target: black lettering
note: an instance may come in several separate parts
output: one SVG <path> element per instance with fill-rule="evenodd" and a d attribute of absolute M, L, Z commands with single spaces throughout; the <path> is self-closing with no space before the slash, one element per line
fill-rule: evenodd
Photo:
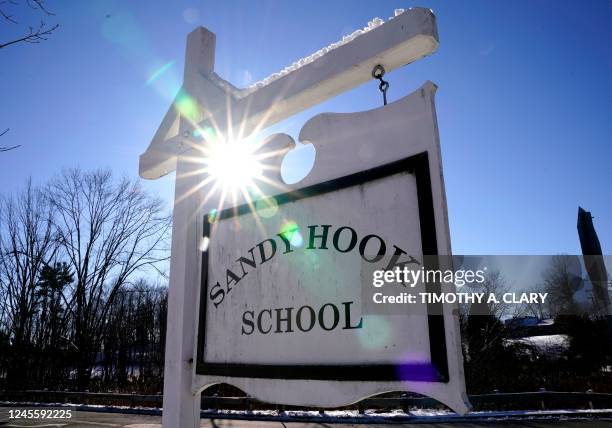
<path fill-rule="evenodd" d="M 296 225 L 296 227 L 286 231 L 282 233 L 277 234 L 281 239 L 285 245 L 285 250 L 283 254 L 286 254 L 294 251 L 291 248 L 291 242 L 290 242 L 294 234 L 299 231 L 299 229 Z M 288 237 L 284 236 L 286 235 L 290 236 Z"/>
<path fill-rule="evenodd" d="M 380 236 L 373 234 L 365 236 L 361 241 L 359 248 L 359 252 L 361 256 L 365 261 L 373 263 L 378 261 L 383 258 L 386 252 L 386 245 L 384 241 Z M 369 259 L 365 257 L 365 252 L 368 241 L 373 238 L 379 239 L 380 245 L 377 254 L 374 258 Z M 374 253 L 369 253 L 372 254 Z"/>
<path fill-rule="evenodd" d="M 233 288 L 229 285 L 233 283 L 237 284 L 242 278 L 242 277 L 237 276 L 234 272 L 228 269 L 226 271 L 226 278 L 227 292 L 229 293 L 232 289 Z"/>
<path fill-rule="evenodd" d="M 358 329 L 362 328 L 363 320 L 363 318 L 361 317 L 357 326 L 351 326 L 351 313 L 350 315 L 351 306 L 354 302 L 350 301 L 352 302 L 345 302 L 341 303 L 345 306 L 345 325 L 342 329 Z"/>
<path fill-rule="evenodd" d="M 296 321 L 298 329 L 302 331 L 302 332 L 306 332 L 310 331 L 314 327 L 316 320 L 316 316 L 315 312 L 313 308 L 309 306 L 303 306 L 298 309 L 296 316 Z M 310 313 L 310 323 L 309 327 L 305 328 L 303 327 L 302 316 L 302 311 L 304 310 L 307 309 Z"/>
<path fill-rule="evenodd" d="M 263 241 L 256 245 L 259 249 L 261 259 L 261 263 L 259 264 L 263 264 L 273 258 L 276 252 L 277 247 L 276 243 L 274 239 L 265 239 L 267 240 Z M 271 253 L 268 257 L 266 257 L 264 245 L 266 242 L 270 242 L 272 252 Z M 255 247 L 248 251 L 253 252 L 255 248 Z"/>
<path fill-rule="evenodd" d="M 348 226 L 343 226 L 337 230 L 334 234 L 333 239 L 333 244 L 337 251 L 344 253 L 351 251 L 355 246 L 357 242 L 358 237 L 357 236 L 357 232 L 352 228 Z M 351 230 L 351 240 L 348 247 L 343 250 L 339 248 L 340 233 L 345 230 Z"/>
<path fill-rule="evenodd" d="M 243 272 L 243 274 L 242 278 L 247 275 L 247 271 L 245 270 L 244 263 L 245 263 L 255 269 L 257 265 L 255 260 L 255 256 L 253 252 L 251 250 L 251 259 L 249 259 L 245 257 L 241 257 L 236 261 L 241 264 L 240 265 L 241 268 Z"/>
<path fill-rule="evenodd" d="M 316 225 L 308 226 L 309 230 L 309 244 L 307 249 L 316 249 L 314 242 L 316 238 L 321 238 L 321 244 L 319 249 L 327 249 L 326 245 L 327 241 L 328 232 L 331 225 L 322 225 L 323 229 L 323 233 L 320 235 L 315 235 L 315 231 L 318 226 Z"/>
<path fill-rule="evenodd" d="M 270 318 L 270 321 L 272 320 L 272 311 L 269 309 L 265 309 L 260 312 L 257 319 L 257 326 L 259 331 L 263 334 L 268 334 L 272 329 L 272 322 L 270 322 L 270 323 L 270 327 L 266 330 L 263 329 L 262 324 L 262 316 L 264 313 L 268 313 Z"/>
<path fill-rule="evenodd" d="M 218 281 L 210 290 L 209 297 L 211 301 L 213 301 L 215 308 L 220 304 L 221 304 L 224 299 L 225 293 Z M 218 298 L 221 298 L 217 301 L 214 300 Z M 213 290 L 218 289 L 217 292 Z"/>
<path fill-rule="evenodd" d="M 289 333 L 293 332 L 291 325 L 291 319 L 292 307 L 284 308 L 286 312 L 286 318 L 281 318 L 281 313 L 284 309 L 275 309 L 276 313 L 276 328 L 275 333 L 283 333 L 283 331 L 281 328 L 281 323 L 286 322 L 287 327 L 284 332 Z"/>
<path fill-rule="evenodd" d="M 243 324 L 241 332 L 242 332 L 242 335 L 249 335 L 253 333 L 254 329 L 254 324 L 253 320 L 254 316 L 254 312 L 252 311 L 248 311 L 248 310 L 243 313 L 242 321 L 243 319 Z M 250 327 L 250 331 L 245 331 L 245 325 L 249 327 Z M 247 319 L 247 318 L 248 313 L 249 314 L 251 315 L 251 319 Z"/>
<path fill-rule="evenodd" d="M 401 255 L 407 254 L 405 251 L 395 245 L 394 246 L 395 250 L 388 264 L 383 270 L 393 270 L 393 268 L 397 266 L 401 268 L 408 264 L 415 264 L 419 265 L 420 263 L 412 256 L 408 256 L 410 260 L 403 262 L 398 262 Z"/>
<path fill-rule="evenodd" d="M 321 307 L 318 314 L 318 318 L 319 324 L 324 330 L 329 331 L 335 329 L 339 322 L 339 311 L 337 307 L 331 303 L 327 303 Z M 332 326 L 328 328 L 325 324 L 325 307 L 331 307 L 333 311 L 333 322 Z"/>

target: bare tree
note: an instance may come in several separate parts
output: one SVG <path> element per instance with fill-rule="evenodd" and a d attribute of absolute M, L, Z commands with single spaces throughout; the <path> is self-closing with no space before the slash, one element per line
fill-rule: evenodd
<path fill-rule="evenodd" d="M 465 285 L 465 290 L 474 293 L 484 293 L 485 297 L 485 301 L 491 293 L 498 297 L 498 301 L 476 303 L 474 304 L 462 304 L 459 309 L 464 316 L 471 315 L 478 315 L 493 316 L 498 319 L 501 319 L 509 313 L 510 305 L 501 300 L 500 296 L 509 291 L 510 289 L 503 275 L 497 270 L 493 270 L 486 273 L 483 283 L 473 282 Z"/>
<path fill-rule="evenodd" d="M 102 382 L 106 389 L 125 389 L 153 392 L 159 391 L 162 383 L 164 346 L 165 317 L 167 294 L 167 287 L 152 284 L 143 279 L 132 286 L 122 290 L 118 294 L 106 320 L 109 328 L 104 337 L 103 351 L 104 355 L 102 375 Z"/>
<path fill-rule="evenodd" d="M 564 255 L 556 255 L 551 258 L 549 266 L 543 276 L 544 290 L 549 293 L 547 299 L 549 312 L 553 316 L 562 314 L 566 315 L 571 314 L 575 315 L 580 313 L 580 305 L 575 301 L 574 294 L 584 285 L 580 273 L 580 262 L 576 256 Z"/>
<path fill-rule="evenodd" d="M 19 145 L 16 145 L 8 147 L 0 146 L 0 152 L 4 152 L 12 150 L 17 148 L 21 146 Z M 4 136 L 10 129 L 8 128 L 7 127 L 4 131 L 0 132 L 0 137 Z"/>
<path fill-rule="evenodd" d="M 0 42 L 0 49 L 21 43 L 25 43 L 36 44 L 47 39 L 59 26 L 60 24 L 48 25 L 44 19 L 38 18 L 34 20 L 25 18 L 26 15 L 30 15 L 32 11 L 44 18 L 55 16 L 46 6 L 44 0 L 4 0 L 0 2 L 0 17 L 2 17 L 6 26 L 14 28 L 16 34 L 8 39 Z"/>
<path fill-rule="evenodd" d="M 20 194 L 3 198 L 0 202 L 1 209 L 0 222 L 0 286 L 3 290 L 3 315 L 13 346 L 13 355 L 15 356 L 9 364 L 8 379 L 9 386 L 12 386 L 13 376 L 24 376 L 23 366 L 26 362 L 23 357 L 28 355 L 27 348 L 31 345 L 34 332 L 33 321 L 41 301 L 38 291 L 40 274 L 45 266 L 56 256 L 58 247 L 54 238 L 51 209 L 48 201 L 36 187 L 28 180 L 26 187 Z"/>
<path fill-rule="evenodd" d="M 79 387 L 85 387 L 90 378 L 92 368 L 106 329 L 106 319 L 120 289 L 131 281 L 137 272 L 150 268 L 156 269 L 158 264 L 169 257 L 166 242 L 170 224 L 170 216 L 164 210 L 161 200 L 149 196 L 142 188 L 138 181 L 125 179 L 115 182 L 110 171 L 104 170 L 89 172 L 73 169 L 64 171 L 50 183 L 47 193 L 55 214 L 59 243 L 74 272 L 74 280 L 71 300 L 69 304 L 74 313 L 74 343 L 78 350 L 77 375 Z"/>
<path fill-rule="evenodd" d="M 545 319 L 550 317 L 550 313 L 548 310 L 548 305 L 540 300 L 539 299 L 535 302 L 531 302 L 525 303 L 520 305 L 516 315 L 531 316 L 541 319 Z M 530 291 L 535 292 L 546 292 L 546 287 L 542 284 L 533 285 Z"/>

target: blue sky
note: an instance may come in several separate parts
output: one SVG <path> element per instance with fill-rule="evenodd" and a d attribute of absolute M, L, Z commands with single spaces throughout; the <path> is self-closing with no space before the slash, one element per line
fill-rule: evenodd
<path fill-rule="evenodd" d="M 437 104 L 453 249 L 456 254 L 551 254 L 580 252 L 576 223 L 578 204 L 592 212 L 604 253 L 612 253 L 612 78 L 612 2 L 602 0 L 580 1 L 345 1 L 323 2 L 261 1 L 190 1 L 154 2 L 145 0 L 68 2 L 48 1 L 47 6 L 57 14 L 47 20 L 61 25 L 49 40 L 37 45 L 18 45 L 0 50 L 1 128 L 12 128 L 0 141 L 3 146 L 22 144 L 19 149 L 0 155 L 0 192 L 7 193 L 19 188 L 29 176 L 40 184 L 65 167 L 110 167 L 120 175 L 137 176 L 139 154 L 144 151 L 181 82 L 186 33 L 201 24 L 217 34 L 216 72 L 239 87 L 260 79 L 366 25 L 372 17 L 391 17 L 395 8 L 419 6 L 432 7 L 438 18 L 440 48 L 436 54 L 388 74 L 390 101 L 403 97 L 429 79 L 439 85 Z M 375 81 L 363 85 L 276 126 L 294 135 L 308 118 L 322 111 L 343 112 L 365 110 L 381 105 Z M 173 175 L 146 184 L 147 188 L 172 203 Z M 1 22 L 0 40 L 9 39 L 19 27 Z M 152 75 L 166 64 L 165 72 L 151 82 Z"/>

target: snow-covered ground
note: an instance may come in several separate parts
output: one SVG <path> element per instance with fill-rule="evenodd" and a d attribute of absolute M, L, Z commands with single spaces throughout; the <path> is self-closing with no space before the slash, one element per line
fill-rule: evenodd
<path fill-rule="evenodd" d="M 301 421 L 357 423 L 408 422 L 428 422 L 493 421 L 571 419 L 602 418 L 612 418 L 612 409 L 578 409 L 507 411 L 473 411 L 462 417 L 448 410 L 438 409 L 412 409 L 407 413 L 401 410 L 383 411 L 370 409 L 361 414 L 357 410 L 305 411 L 289 411 L 261 410 L 247 411 L 203 409 L 201 413 L 201 418 L 285 421 Z M 0 407 L 70 407 L 73 411 L 155 415 L 161 415 L 162 408 L 117 406 L 85 405 L 70 403 L 28 403 L 0 402 Z"/>
<path fill-rule="evenodd" d="M 520 343 L 527 345 L 541 353 L 545 353 L 553 355 L 557 355 L 568 349 L 570 344 L 569 336 L 562 334 L 556 334 L 550 335 L 529 336 L 517 339 L 507 339 L 505 343 Z"/>
<path fill-rule="evenodd" d="M 246 412 L 229 410 L 213 411 L 203 411 L 203 415 L 225 415 L 229 416 L 251 418 L 255 416 L 285 419 L 344 419 L 369 421 L 376 420 L 402 420 L 406 419 L 415 420 L 448 420 L 514 418 L 574 417 L 587 416 L 608 416 L 612 415 L 612 409 L 592 409 L 588 410 L 582 409 L 507 411 L 474 411 L 462 416 L 448 410 L 436 409 L 413 409 L 406 413 L 400 409 L 391 411 L 382 412 L 377 410 L 367 410 L 362 414 L 355 410 L 334 410 L 321 413 L 317 411 L 289 411 L 279 412 L 271 410 Z"/>

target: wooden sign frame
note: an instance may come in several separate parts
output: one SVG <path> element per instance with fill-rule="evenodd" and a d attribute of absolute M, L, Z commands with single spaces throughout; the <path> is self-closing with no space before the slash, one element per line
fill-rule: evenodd
<path fill-rule="evenodd" d="M 320 365 L 288 364 L 284 365 L 270 364 L 217 363 L 205 361 L 204 357 L 208 289 L 209 251 L 203 251 L 201 258 L 201 278 L 198 347 L 198 355 L 196 363 L 196 374 L 230 377 L 285 379 L 302 379 L 352 381 L 431 381 L 431 367 L 418 367 L 414 365 L 403 369 L 396 364 L 370 364 L 364 365 L 346 364 Z M 279 205 L 322 194 L 336 191 L 403 172 L 412 174 L 416 177 L 421 237 L 421 245 L 425 255 L 439 255 L 434 217 L 428 156 L 427 151 L 398 161 L 289 192 L 274 196 Z M 444 325 L 441 313 L 441 303 L 429 303 L 428 308 L 428 318 L 431 358 L 436 382 L 444 382 L 448 381 L 448 365 Z M 215 215 L 217 221 L 253 214 L 250 204 L 244 204 L 236 208 L 228 208 Z M 210 223 L 206 214 L 202 222 L 203 238 L 213 239 L 210 233 Z M 439 284 L 430 284 L 429 292 L 439 292 L 440 288 Z M 398 377 L 399 372 L 407 373 L 407 376 Z M 424 372 L 429 375 L 425 378 L 418 375 Z"/>

